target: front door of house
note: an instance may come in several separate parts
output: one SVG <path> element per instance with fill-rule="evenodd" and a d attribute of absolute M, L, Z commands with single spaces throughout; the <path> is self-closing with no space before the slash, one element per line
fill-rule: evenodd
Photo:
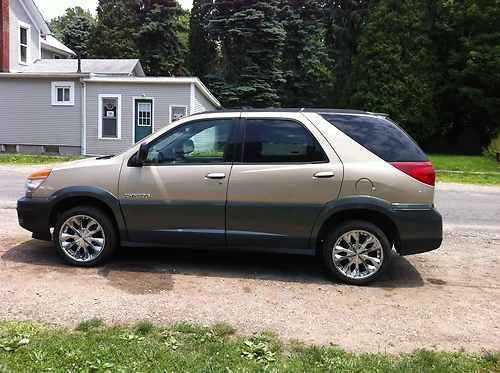
<path fill-rule="evenodd" d="M 153 101 L 150 99 L 136 99 L 135 102 L 135 142 L 138 142 L 144 138 L 150 135 L 153 131 Z"/>

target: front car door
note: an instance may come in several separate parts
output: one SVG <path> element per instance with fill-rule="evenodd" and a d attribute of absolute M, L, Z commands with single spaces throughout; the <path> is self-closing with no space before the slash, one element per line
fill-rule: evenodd
<path fill-rule="evenodd" d="M 141 167 L 131 167 L 124 164 L 120 179 L 120 198 L 130 240 L 136 243 L 155 244 L 163 246 L 184 246 L 225 247 L 225 211 L 227 187 L 232 165 L 233 150 L 232 137 L 237 119 L 230 117 L 213 119 L 202 119 L 183 123 L 151 141 L 147 163 Z"/>
<path fill-rule="evenodd" d="M 228 247 L 268 249 L 275 251 L 308 252 L 309 242 L 314 223 L 324 205 L 338 197 L 343 177 L 343 165 L 327 141 L 316 128 L 301 113 L 283 115 L 279 113 L 271 113 L 265 117 L 258 113 L 242 113 L 244 138 L 242 159 L 233 166 L 228 192 L 227 209 L 227 233 Z"/>

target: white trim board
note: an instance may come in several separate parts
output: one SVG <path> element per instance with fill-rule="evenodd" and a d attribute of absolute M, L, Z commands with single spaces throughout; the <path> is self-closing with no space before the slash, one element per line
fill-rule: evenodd
<path fill-rule="evenodd" d="M 17 44 L 18 60 L 18 64 L 24 66 L 32 64 L 31 55 L 32 40 L 31 33 L 31 25 L 18 20 L 17 25 Z M 21 59 L 21 38 L 20 34 L 21 28 L 26 29 L 26 60 L 24 63 Z"/>
<path fill-rule="evenodd" d="M 121 140 L 121 125 L 122 109 L 121 104 L 122 94 L 99 94 L 98 97 L 98 140 L 108 140 L 112 141 Z M 115 138 L 106 137 L 102 137 L 102 121 L 103 117 L 102 104 L 102 98 L 117 98 L 117 112 L 116 116 L 117 124 L 117 137 Z"/>

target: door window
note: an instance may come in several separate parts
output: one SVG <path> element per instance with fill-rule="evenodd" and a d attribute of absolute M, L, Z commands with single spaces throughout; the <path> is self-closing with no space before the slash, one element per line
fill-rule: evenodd
<path fill-rule="evenodd" d="M 232 126 L 232 120 L 228 119 L 222 119 L 220 120 L 211 120 L 192 122 L 177 128 L 156 140 L 151 144 L 148 156 L 148 164 L 154 164 L 170 165 L 179 164 L 204 164 L 229 162 L 229 142 Z"/>
<path fill-rule="evenodd" d="M 138 126 L 147 127 L 151 127 L 152 125 L 152 103 L 150 102 L 140 102 L 137 104 L 138 116 Z"/>
<path fill-rule="evenodd" d="M 327 162 L 328 160 L 324 152 L 319 144 L 313 136 L 301 125 L 295 121 L 274 119 L 247 119 L 246 124 L 244 152 L 243 162 L 247 163 L 304 163 Z"/>

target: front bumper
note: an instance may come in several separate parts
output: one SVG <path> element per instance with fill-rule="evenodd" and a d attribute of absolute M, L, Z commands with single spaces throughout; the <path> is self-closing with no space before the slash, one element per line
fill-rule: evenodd
<path fill-rule="evenodd" d="M 17 210 L 19 225 L 25 229 L 33 233 L 33 238 L 42 240 L 51 241 L 50 226 L 50 220 L 51 204 L 49 200 L 45 198 L 41 198 L 23 197 L 17 201 Z"/>
<path fill-rule="evenodd" d="M 393 214 L 399 233 L 399 242 L 397 246 L 398 253 L 403 256 L 417 254 L 438 249 L 441 246 L 443 238 L 443 222 L 442 217 L 438 211 L 431 206 L 423 205 L 393 205 L 392 209 Z"/>

